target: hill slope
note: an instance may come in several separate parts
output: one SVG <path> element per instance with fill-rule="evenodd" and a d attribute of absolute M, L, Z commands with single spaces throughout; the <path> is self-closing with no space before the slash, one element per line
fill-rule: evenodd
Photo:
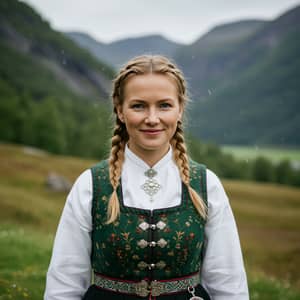
<path fill-rule="evenodd" d="M 206 47 L 205 39 L 207 40 L 211 33 L 186 49 L 187 53 L 195 53 L 195 57 L 192 61 L 189 55 L 178 56 L 178 61 L 191 79 L 194 101 L 191 112 L 192 119 L 190 123 L 192 132 L 195 136 L 225 144 L 262 144 L 285 145 L 300 145 L 300 139 L 297 133 L 300 129 L 299 111 L 300 107 L 299 99 L 300 87 L 298 83 L 300 76 L 300 44 L 299 40 L 300 30 L 300 6 L 273 20 L 273 22 L 257 23 L 256 30 L 246 37 L 225 43 L 223 47 Z M 195 65 L 193 69 L 184 69 L 190 65 Z"/>
<path fill-rule="evenodd" d="M 14 0 L 2 0 L 0 6 L 0 78 L 18 91 L 28 90 L 35 97 L 40 99 L 48 95 L 69 96 L 74 96 L 90 98 L 104 98 L 108 95 L 109 82 L 113 74 L 113 72 L 109 66 L 94 59 L 88 52 L 83 50 L 62 34 L 51 29 L 50 25 L 45 21 L 30 7 L 25 3 Z"/>
<path fill-rule="evenodd" d="M 77 46 L 74 42 L 62 34 L 51 29 L 50 25 L 29 6 L 22 2 L 15 0 L 2 0 L 0 6 L 0 141 L 5 141 L 30 145 L 48 150 L 57 153 L 65 153 L 86 156 L 101 157 L 105 151 L 106 144 L 97 140 L 107 140 L 109 133 L 109 118 L 107 106 L 107 101 L 113 70 L 106 64 L 96 60 L 91 54 Z"/>
<path fill-rule="evenodd" d="M 190 45 L 179 48 L 174 57 L 181 67 L 189 80 L 191 87 L 191 92 L 194 98 L 197 99 L 208 94 L 208 89 L 213 87 L 211 85 L 219 78 L 225 77 L 227 69 L 232 63 L 228 60 L 236 54 L 236 50 L 239 44 L 246 40 L 266 23 L 260 20 L 244 20 L 242 21 L 220 25 L 214 28 Z"/>
<path fill-rule="evenodd" d="M 181 45 L 177 43 L 171 41 L 159 35 L 152 35 L 135 38 L 129 38 L 120 40 L 107 44 L 102 43 L 97 41 L 88 35 L 83 33 L 75 32 L 66 32 L 66 35 L 73 39 L 77 43 L 84 48 L 89 50 L 94 56 L 103 61 L 106 61 L 111 64 L 118 68 L 125 63 L 131 58 L 138 55 L 145 54 L 162 54 L 168 56 L 173 56 L 175 52 Z"/>

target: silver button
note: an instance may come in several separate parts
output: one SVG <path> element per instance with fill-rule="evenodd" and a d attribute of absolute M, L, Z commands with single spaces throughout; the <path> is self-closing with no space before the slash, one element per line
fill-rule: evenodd
<path fill-rule="evenodd" d="M 156 242 L 155 241 L 151 241 L 149 245 L 151 246 L 149 247 L 155 247 L 156 246 Z"/>
<path fill-rule="evenodd" d="M 150 227 L 153 231 L 154 230 L 156 229 L 156 224 L 151 224 Z"/>
<path fill-rule="evenodd" d="M 155 268 L 156 264 L 154 263 L 149 264 L 148 266 L 150 270 Z"/>

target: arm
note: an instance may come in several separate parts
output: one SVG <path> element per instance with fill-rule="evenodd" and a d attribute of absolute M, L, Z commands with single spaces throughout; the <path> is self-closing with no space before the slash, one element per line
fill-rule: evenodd
<path fill-rule="evenodd" d="M 208 219 L 205 228 L 205 248 L 203 264 L 201 272 L 202 284 L 208 291 L 213 300 L 249 300 L 247 282 L 236 224 L 232 212 L 227 196 L 219 179 L 213 172 L 207 169 L 208 210 Z"/>
<path fill-rule="evenodd" d="M 46 288 L 44 298 L 46 300 L 80 300 L 90 285 L 91 277 L 91 264 L 90 260 L 91 246 L 91 239 L 90 234 L 92 226 L 91 221 L 92 182 L 90 169 L 80 175 L 74 184 L 67 198 L 59 224 L 55 238 L 52 256 L 47 275 Z"/>

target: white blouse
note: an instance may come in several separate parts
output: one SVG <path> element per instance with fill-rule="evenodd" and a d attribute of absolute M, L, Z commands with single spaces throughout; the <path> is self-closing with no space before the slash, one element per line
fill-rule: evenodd
<path fill-rule="evenodd" d="M 91 283 L 91 240 L 92 222 L 91 213 L 93 189 L 91 172 L 89 168 L 79 176 L 73 186 L 67 198 L 56 234 L 52 256 L 47 275 L 46 287 L 44 300 L 81 300 Z M 207 170 L 208 217 L 205 227 L 205 252 L 201 272 L 201 283 L 208 292 L 213 300 L 249 300 L 247 281 L 236 225 L 227 196 L 219 179 L 212 171 Z M 150 168 L 147 164 L 126 147 L 125 152 L 125 157 L 121 176 L 124 205 L 132 207 L 147 209 L 154 209 L 170 207 L 178 205 L 181 200 L 181 181 L 178 169 L 172 158 L 172 149 L 157 163 L 152 168 L 158 172 L 155 178 L 159 183 L 161 187 L 153 197 L 153 202 L 141 187 L 147 178 L 143 173 Z"/>

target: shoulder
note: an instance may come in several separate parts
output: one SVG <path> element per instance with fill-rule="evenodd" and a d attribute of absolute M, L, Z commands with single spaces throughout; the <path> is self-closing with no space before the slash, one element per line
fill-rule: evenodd
<path fill-rule="evenodd" d="M 104 160 L 103 160 L 97 163 L 90 168 L 92 179 L 92 181 L 93 189 L 97 191 L 99 186 L 107 185 L 109 182 L 109 163 L 108 159 Z"/>
<path fill-rule="evenodd" d="M 77 189 L 82 190 L 89 188 L 91 185 L 91 169 L 86 169 L 78 176 L 74 183 L 71 191 L 75 190 L 73 189 L 79 190 Z"/>
<path fill-rule="evenodd" d="M 214 219 L 214 217 L 223 213 L 226 209 L 230 207 L 230 205 L 228 197 L 222 184 L 221 181 L 217 175 L 212 171 L 208 169 L 207 170 L 207 186 L 208 208 L 208 219 Z"/>
<path fill-rule="evenodd" d="M 203 173 L 204 171 L 206 175 L 206 184 L 207 198 L 208 210 L 209 214 L 213 214 L 218 211 L 229 205 L 229 201 L 221 181 L 219 177 L 215 174 L 216 173 L 205 166 L 205 165 L 194 161 L 190 159 L 190 167 L 192 172 L 193 172 L 193 168 L 201 169 Z"/>
<path fill-rule="evenodd" d="M 207 184 L 207 191 L 210 192 L 211 192 L 217 189 L 223 189 L 223 186 L 219 177 L 211 170 L 207 168 L 206 170 Z"/>
<path fill-rule="evenodd" d="M 103 171 L 103 170 L 107 171 L 109 166 L 109 164 L 108 159 L 104 159 L 106 160 L 103 160 L 97 163 L 90 168 L 90 169 L 92 173 L 92 174 Z"/>
<path fill-rule="evenodd" d="M 68 195 L 67 200 L 67 204 L 71 205 L 72 206 L 78 206 L 84 205 L 89 202 L 90 202 L 91 196 L 93 192 L 92 181 L 92 176 L 91 171 L 90 169 L 86 169 L 77 177 Z"/>
<path fill-rule="evenodd" d="M 192 160 L 193 159 L 189 159 L 190 177 L 190 178 L 192 185 L 194 180 L 198 181 L 200 179 L 203 183 L 205 186 L 205 191 L 206 189 L 206 180 L 207 176 L 206 175 L 207 169 L 205 165 Z"/>
<path fill-rule="evenodd" d="M 222 188 L 222 186 L 221 182 L 219 178 L 213 171 L 206 167 L 206 165 L 199 163 L 191 159 L 189 159 L 189 163 L 190 169 L 191 174 L 198 172 L 202 172 L 201 173 L 206 175 L 207 192 L 212 191 L 219 188 Z"/>
<path fill-rule="evenodd" d="M 189 165 L 191 169 L 195 169 L 206 170 L 206 165 L 199 163 L 195 161 L 190 158 L 189 161 Z"/>
<path fill-rule="evenodd" d="M 68 196 L 68 200 L 73 204 L 71 205 L 75 205 L 75 203 L 78 205 L 84 205 L 88 202 L 90 202 L 91 196 L 93 192 L 92 181 L 92 176 L 91 171 L 90 169 L 86 169 L 77 177 Z"/>
<path fill-rule="evenodd" d="M 64 210 L 64 218 L 68 220 L 73 219 L 77 221 L 81 228 L 87 231 L 91 231 L 91 218 L 90 214 L 93 189 L 92 184 L 92 178 L 90 169 L 87 169 L 81 173 L 77 178 L 74 183 L 70 192 L 68 195 Z"/>

